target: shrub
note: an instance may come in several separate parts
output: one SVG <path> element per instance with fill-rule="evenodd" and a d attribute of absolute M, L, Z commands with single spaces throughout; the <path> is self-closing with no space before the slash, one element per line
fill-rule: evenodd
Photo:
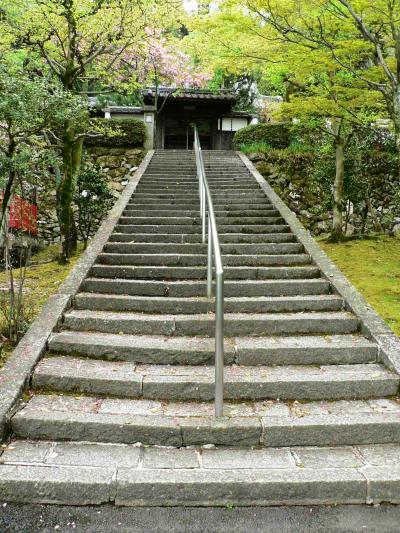
<path fill-rule="evenodd" d="M 289 147 L 291 140 L 291 125 L 289 124 L 261 123 L 261 124 L 250 125 L 236 132 L 234 138 L 234 142 L 235 146 L 240 147 L 241 145 L 256 144 L 261 144 L 268 145 L 273 148 L 283 149 Z"/>
<path fill-rule="evenodd" d="M 82 166 L 77 180 L 77 184 L 74 198 L 74 202 L 77 208 L 76 219 L 79 235 L 84 244 L 84 249 L 86 249 L 89 239 L 93 234 L 101 221 L 107 213 L 111 206 L 113 201 L 113 197 L 109 189 L 107 181 L 107 176 L 103 174 L 98 166 L 89 162 L 85 162 Z"/>
<path fill-rule="evenodd" d="M 146 136 L 146 128 L 143 121 L 132 119 L 120 119 L 116 120 L 110 119 L 96 118 L 91 120 L 95 130 L 96 129 L 100 129 L 102 133 L 101 136 L 91 137 L 86 138 L 85 143 L 88 146 L 117 147 L 139 147 L 143 146 Z"/>

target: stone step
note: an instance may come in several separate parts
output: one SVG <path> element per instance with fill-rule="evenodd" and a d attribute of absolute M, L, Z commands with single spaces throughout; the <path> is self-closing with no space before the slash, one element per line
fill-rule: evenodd
<path fill-rule="evenodd" d="M 185 447 L 177 448 L 84 442 L 41 441 L 37 442 L 13 439 L 2 454 L 0 468 L 0 490 L 3 501 L 25 504 L 43 503 L 43 494 L 47 503 L 69 505 L 96 505 L 113 503 L 118 506 L 195 506 L 220 507 L 289 505 L 360 504 L 400 503 L 399 489 L 400 473 L 397 467 L 400 455 L 400 446 L 395 444 L 325 447 L 298 447 L 251 449 Z"/>
<path fill-rule="evenodd" d="M 166 185 L 166 184 L 155 183 L 153 184 L 142 184 L 136 188 L 135 193 L 156 194 L 162 193 L 163 194 L 171 194 L 175 195 L 184 192 L 193 195 L 198 195 L 198 184 L 191 184 L 187 183 Z M 231 192 L 236 194 L 241 192 L 248 193 L 254 191 L 260 191 L 259 187 L 249 183 L 236 184 L 221 182 L 211 182 L 209 185 L 212 194 L 222 191 Z"/>
<path fill-rule="evenodd" d="M 153 315 L 141 313 L 134 313 L 82 310 L 72 310 L 65 313 L 63 325 L 67 329 L 81 331 L 95 331 L 103 333 L 118 333 L 146 335 L 206 336 L 213 336 L 215 332 L 215 320 L 213 315 L 207 314 L 177 315 Z M 248 335 L 253 336 L 312 334 L 345 334 L 357 332 L 359 325 L 359 320 L 353 315 L 347 312 L 333 312 L 295 313 L 291 314 L 279 313 L 259 313 L 255 314 L 235 313 L 226 313 L 224 319 L 224 333 L 228 336 L 241 336 Z"/>
<path fill-rule="evenodd" d="M 148 364 L 195 365 L 210 364 L 214 363 L 215 346 L 214 339 L 206 337 L 178 337 L 107 334 L 64 330 L 51 336 L 48 347 L 53 353 L 69 354 L 113 361 L 127 361 Z M 243 366 L 270 365 L 329 365 L 373 363 L 377 361 L 377 346 L 363 337 L 356 335 L 334 335 L 330 336 L 243 337 L 231 338 L 225 337 L 224 358 L 225 365 L 235 363 Z"/>
<path fill-rule="evenodd" d="M 123 225 L 166 225 L 201 226 L 201 220 L 198 216 L 193 217 L 175 216 L 171 214 L 170 216 L 156 217 L 147 216 L 143 217 L 135 216 L 131 217 L 125 216 L 120 217 L 118 224 Z M 216 217 L 218 226 L 229 225 L 266 225 L 283 225 L 285 220 L 281 217 L 265 216 L 252 216 L 242 217 L 234 215 L 229 217 L 219 216 Z"/>
<path fill-rule="evenodd" d="M 233 266 L 270 266 L 275 265 L 292 267 L 288 271 L 280 270 L 278 276 L 286 278 L 300 278 L 319 277 L 319 268 L 310 266 L 306 267 L 299 267 L 296 265 L 304 265 L 310 263 L 310 257 L 305 254 L 301 254 L 293 255 L 289 254 L 279 255 L 236 255 L 223 255 L 222 259 L 224 266 L 228 267 Z M 97 260 L 98 264 L 106 265 L 129 266 L 141 265 L 158 266 L 207 266 L 207 257 L 206 253 L 201 254 L 165 253 L 161 254 L 154 254 L 132 253 L 128 254 L 116 253 L 103 253 L 98 255 Z M 129 271 L 126 275 L 130 276 Z M 136 277 L 135 273 L 132 274 Z"/>
<path fill-rule="evenodd" d="M 155 208 L 166 209 L 170 206 L 176 209 L 181 210 L 196 208 L 200 209 L 200 200 L 197 198 L 184 198 L 168 197 L 161 199 L 150 197 L 143 198 L 134 196 L 133 195 L 131 200 L 127 205 L 127 209 L 131 206 L 141 206 L 142 209 L 147 208 L 150 210 Z M 259 197 L 254 199 L 248 198 L 243 198 L 241 202 L 237 199 L 232 200 L 228 203 L 225 198 L 213 198 L 213 204 L 216 209 L 221 209 L 234 210 L 247 208 L 272 207 L 271 202 L 266 198 Z"/>
<path fill-rule="evenodd" d="M 104 253 L 115 254 L 138 254 L 171 253 L 186 254 L 207 253 L 207 243 L 190 243 L 186 244 L 176 243 L 147 243 L 143 242 L 132 243 L 108 242 L 104 248 Z M 281 250 L 286 250 L 278 244 L 270 243 L 255 243 L 253 244 L 221 244 L 221 250 L 223 255 L 240 255 L 241 252 L 245 255 L 259 255 L 263 254 L 270 255 L 276 254 L 276 256 L 282 255 Z M 306 262 L 305 258 L 302 257 L 298 259 L 302 262 Z M 300 256 L 304 256 L 307 254 L 297 254 L 296 257 Z M 307 262 L 311 262 L 310 256 L 305 256 L 309 258 Z M 294 254 L 283 254 L 290 257 Z M 287 238 L 287 233 L 283 235 Z"/>
<path fill-rule="evenodd" d="M 181 244 L 190 243 L 201 244 L 201 235 L 177 233 L 178 234 L 169 234 L 141 233 L 133 235 L 126 233 L 121 233 L 116 231 L 110 235 L 109 243 L 122 243 L 139 244 L 148 243 L 154 245 L 155 243 L 174 244 Z M 221 245 L 233 244 L 235 247 L 229 248 L 234 250 L 236 246 L 245 245 L 296 242 L 296 237 L 291 233 L 288 232 L 284 233 L 268 233 L 244 235 L 239 233 L 235 234 L 223 234 L 219 233 L 220 241 Z"/>
<path fill-rule="evenodd" d="M 215 368 L 211 366 L 179 366 L 137 365 L 127 362 L 110 362 L 63 356 L 45 357 L 36 368 L 32 378 L 32 387 L 38 389 L 99 395 L 104 397 L 137 398 L 156 400 L 174 400 L 213 401 L 215 394 Z M 227 366 L 224 370 L 224 399 L 229 400 L 264 400 L 268 399 L 297 400 L 368 399 L 397 395 L 400 377 L 378 364 L 363 365 L 298 366 Z"/>
<path fill-rule="evenodd" d="M 197 280 L 205 280 L 207 277 L 206 263 L 204 259 L 204 266 L 174 266 L 138 265 L 117 265 L 95 264 L 91 269 L 90 273 L 91 277 L 107 278 L 130 279 Z M 313 278 L 317 278 L 321 275 L 318 268 L 313 266 L 292 266 L 288 267 L 280 266 L 224 266 L 224 280 L 277 280 L 291 279 L 300 280 Z M 142 258 L 145 263 L 147 256 L 138 256 Z M 231 256 L 234 258 L 243 258 L 243 256 Z M 155 260 L 149 263 L 155 263 Z"/>
<path fill-rule="evenodd" d="M 146 175 L 141 181 L 138 186 L 145 187 L 151 186 L 154 187 L 171 187 L 187 186 L 196 190 L 200 187 L 197 178 L 185 177 L 170 177 L 160 178 L 148 176 Z M 208 177 L 208 182 L 210 187 L 219 186 L 239 187 L 240 188 L 244 186 L 249 186 L 254 189 L 260 188 L 258 184 L 250 177 L 225 177 L 218 176 L 214 177 Z"/>
<path fill-rule="evenodd" d="M 155 203 L 159 204 L 171 201 L 182 204 L 189 202 L 190 203 L 194 203 L 199 201 L 198 195 L 183 194 L 179 195 L 175 194 L 155 194 L 135 193 L 132 198 L 135 202 L 148 204 Z M 248 203 L 262 203 L 265 197 L 264 193 L 260 192 L 248 194 L 241 193 L 233 194 L 228 194 L 221 192 L 223 193 L 213 195 L 213 203 L 215 206 L 229 204 L 240 204 L 240 205 Z"/>
<path fill-rule="evenodd" d="M 168 209 L 157 209 L 155 208 L 152 210 L 140 208 L 134 209 L 126 209 L 122 215 L 126 217 L 148 217 L 151 212 L 157 213 L 157 216 L 162 217 L 178 216 L 194 218 L 199 218 L 199 209 L 198 206 L 190 210 L 183 210 L 178 213 L 175 211 L 172 212 Z M 222 217 L 239 217 L 244 220 L 248 217 L 279 217 L 280 215 L 279 211 L 270 207 L 266 207 L 268 208 L 239 211 L 234 212 L 220 209 L 215 210 L 215 214 L 218 219 Z"/>
<path fill-rule="evenodd" d="M 65 395 L 35 395 L 25 408 L 14 414 L 11 422 L 15 437 L 20 438 L 133 444 L 138 442 L 149 445 L 176 446 L 208 445 L 245 447 L 332 446 L 395 443 L 400 443 L 400 406 L 395 402 L 381 399 L 365 401 L 343 401 L 296 403 L 292 405 L 274 401 L 249 403 L 227 402 L 224 418 L 216 419 L 213 415 L 213 403 L 155 401 L 139 399 L 102 399 L 90 397 L 77 398 Z"/>
<path fill-rule="evenodd" d="M 174 211 L 184 212 L 186 210 L 193 210 L 199 212 L 200 206 L 199 201 L 183 204 L 185 203 L 165 202 L 167 203 L 148 204 L 144 202 L 140 203 L 136 203 L 134 201 L 127 203 L 126 209 L 130 210 L 134 209 L 150 211 L 166 210 L 169 212 Z M 274 206 L 268 202 L 248 204 L 247 203 L 230 205 L 218 204 L 220 205 L 214 204 L 215 208 L 215 211 L 224 211 L 236 214 L 244 211 L 247 212 L 253 210 L 275 210 Z"/>
<path fill-rule="evenodd" d="M 214 312 L 215 302 L 206 298 L 191 298 L 155 297 L 102 294 L 81 293 L 76 294 L 74 301 L 74 308 L 80 310 L 87 309 L 105 311 L 126 311 L 168 314 L 197 314 Z M 333 295 L 280 297 L 232 298 L 225 298 L 224 309 L 226 313 L 254 313 L 329 311 L 338 311 L 343 309 L 343 301 L 339 296 Z"/>
<path fill-rule="evenodd" d="M 114 227 L 117 232 L 123 232 L 132 234 L 141 233 L 185 233 L 200 234 L 201 230 L 201 224 L 191 225 L 171 225 L 165 224 L 161 225 L 140 225 L 118 224 Z M 218 226 L 219 234 L 230 233 L 255 234 L 266 233 L 282 233 L 290 231 L 289 225 L 283 224 L 274 224 L 270 225 L 246 224 L 239 225 L 229 224 L 219 224 Z"/>
<path fill-rule="evenodd" d="M 199 194 L 197 188 L 196 188 L 186 194 L 184 190 L 181 192 L 170 192 L 159 189 L 156 193 L 137 192 L 135 191 L 133 198 L 166 199 L 173 199 L 180 200 L 190 199 L 194 201 L 199 199 Z M 213 194 L 213 199 L 217 200 L 222 198 L 228 200 L 239 200 L 239 198 L 247 199 L 251 202 L 252 200 L 265 198 L 265 193 L 260 189 L 252 191 L 242 190 L 236 188 L 230 191 L 221 191 L 223 192 L 215 191 Z"/>
<path fill-rule="evenodd" d="M 207 295 L 206 281 L 196 280 L 142 280 L 94 278 L 85 279 L 80 289 L 85 292 L 107 294 L 111 293 L 129 295 L 177 297 L 195 297 Z M 243 280 L 237 281 L 228 279 L 224 283 L 224 291 L 225 297 L 244 296 L 250 297 L 255 296 L 285 296 L 306 295 L 327 294 L 332 291 L 328 280 L 318 279 L 296 280 Z"/>

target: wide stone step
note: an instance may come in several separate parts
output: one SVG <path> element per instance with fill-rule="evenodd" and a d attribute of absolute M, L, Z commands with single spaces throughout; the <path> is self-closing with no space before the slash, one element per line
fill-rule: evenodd
<path fill-rule="evenodd" d="M 56 356 L 43 359 L 36 368 L 32 378 L 32 386 L 37 389 L 53 390 L 59 392 L 74 392 L 124 398 L 140 398 L 156 400 L 181 400 L 212 401 L 215 395 L 215 370 L 213 366 L 179 366 L 137 365 L 127 362 L 116 362 L 100 361 L 71 357 Z M 398 391 L 399 376 L 385 369 L 378 364 L 366 365 L 335 365 L 317 367 L 311 366 L 259 366 L 255 367 L 243 366 L 227 366 L 224 370 L 224 399 L 229 400 L 263 400 L 267 399 L 298 400 L 369 399 L 395 395 Z"/>
<path fill-rule="evenodd" d="M 192 280 L 140 280 L 93 278 L 87 278 L 83 283 L 81 289 L 86 292 L 122 294 L 129 295 L 180 297 L 204 296 L 206 292 L 206 281 Z M 283 296 L 326 294 L 330 293 L 330 283 L 323 279 L 309 279 L 307 280 L 262 280 L 254 281 L 242 280 L 238 281 L 226 280 L 224 284 L 224 293 L 226 297 L 241 296 Z"/>
<path fill-rule="evenodd" d="M 199 218 L 199 208 L 197 207 L 190 210 L 183 210 L 178 213 L 174 211 L 172 212 L 168 209 L 156 209 L 155 206 L 153 210 L 147 209 L 126 209 L 122 215 L 126 217 L 148 217 L 152 211 L 160 217 L 176 217 L 179 213 L 179 216 L 193 218 Z M 239 211 L 234 212 L 220 209 L 215 210 L 215 214 L 217 218 L 226 217 L 241 217 L 241 220 L 246 219 L 248 217 L 277 217 L 281 215 L 278 210 L 269 207 L 261 209 L 255 209 Z"/>
<path fill-rule="evenodd" d="M 213 195 L 214 200 L 222 199 L 229 200 L 229 202 L 239 201 L 240 198 L 251 201 L 253 200 L 265 198 L 265 193 L 260 189 L 249 192 L 245 190 L 236 189 L 229 192 L 227 191 L 220 192 L 216 191 Z M 198 200 L 199 195 L 197 190 L 185 194 L 185 192 L 177 193 L 163 192 L 162 190 L 156 193 L 134 192 L 133 198 L 149 199 L 154 200 L 165 199 L 188 200 L 186 199 Z"/>
<path fill-rule="evenodd" d="M 52 335 L 49 342 L 49 349 L 55 353 L 78 355 L 113 361 L 127 361 L 148 364 L 195 365 L 210 364 L 214 363 L 215 346 L 214 339 L 206 337 L 183 337 L 106 334 L 66 330 Z M 325 336 L 247 337 L 225 338 L 224 355 L 225 364 L 233 363 L 252 366 L 261 365 L 325 365 L 374 363 L 377 359 L 377 346 L 363 337 L 356 335 L 335 335 Z"/>
<path fill-rule="evenodd" d="M 200 234 L 185 234 L 184 233 L 170 234 L 141 233 L 133 235 L 127 233 L 113 232 L 110 237 L 109 242 L 137 244 L 148 243 L 152 244 L 157 243 L 172 244 L 197 243 L 201 244 L 202 239 Z M 234 245 L 231 249 L 235 250 L 237 245 L 245 245 L 294 242 L 298 239 L 291 233 L 288 232 L 284 233 L 267 233 L 244 235 L 239 233 L 235 234 L 219 234 L 221 245 L 228 244 Z"/>
<path fill-rule="evenodd" d="M 183 244 L 170 242 L 168 243 L 150 243 L 142 242 L 132 243 L 110 242 L 104 246 L 104 252 L 114 254 L 152 254 L 157 253 L 161 254 L 166 253 L 192 254 L 201 253 L 207 253 L 207 243 L 201 243 Z M 279 244 L 267 243 L 255 243 L 253 244 L 221 244 L 221 250 L 223 255 L 238 255 L 242 254 L 247 255 L 251 254 L 256 255 L 264 254 L 271 255 L 275 254 L 280 255 L 282 250 L 287 250 Z M 307 255 L 305 254 L 296 254 L 296 257 Z M 300 261 L 305 263 L 305 259 L 301 257 Z M 294 254 L 285 254 L 284 255 L 289 257 Z M 283 237 L 287 238 L 288 234 L 283 234 Z"/>
<path fill-rule="evenodd" d="M 103 278 L 134 279 L 193 280 L 205 280 L 207 277 L 207 270 L 204 266 L 206 263 L 204 259 L 203 266 L 174 266 L 138 265 L 132 266 L 95 264 L 91 269 L 91 276 Z M 320 276 L 319 268 L 312 266 L 271 267 L 265 266 L 224 266 L 224 280 L 276 280 L 293 279 L 298 280 L 316 278 Z M 142 256 L 144 262 L 148 256 Z M 235 258 L 244 256 L 231 256 Z"/>
<path fill-rule="evenodd" d="M 154 266 L 158 265 L 167 266 L 207 266 L 207 257 L 206 253 L 201 254 L 163 253 L 159 254 L 149 254 L 137 253 L 139 254 L 105 253 L 99 254 L 97 258 L 98 263 L 105 265 L 145 265 Z M 292 267 L 289 272 L 279 271 L 283 278 L 292 278 L 319 277 L 319 269 L 316 267 L 302 267 L 301 269 L 294 265 L 302 265 L 310 263 L 310 257 L 305 254 L 301 254 L 293 255 L 289 254 L 279 255 L 225 255 L 222 258 L 224 266 L 256 266 L 289 265 Z M 135 273 L 132 274 L 136 277 Z"/>
<path fill-rule="evenodd" d="M 74 309 L 87 309 L 105 311 L 126 311 L 167 314 L 197 314 L 214 312 L 215 303 L 207 298 L 190 298 L 156 297 L 104 294 L 78 293 L 74 299 Z M 280 297 L 232 298 L 225 298 L 224 309 L 226 313 L 253 313 L 292 312 L 321 311 L 340 311 L 343 307 L 343 301 L 341 297 L 334 295 L 315 295 L 311 296 Z"/>
<path fill-rule="evenodd" d="M 225 447 L 210 449 L 187 447 L 176 448 L 115 444 L 102 444 L 86 442 L 66 442 L 13 440 L 3 453 L 0 466 L 0 490 L 3 501 L 19 503 L 43 503 L 44 493 L 47 503 L 70 505 L 96 505 L 113 503 L 118 506 L 207 506 L 214 507 L 288 505 L 361 504 L 400 503 L 399 489 L 400 473 L 397 466 L 400 455 L 400 446 L 395 444 L 331 447 L 306 447 L 250 449 L 236 449 Z"/>
<path fill-rule="evenodd" d="M 201 234 L 201 228 L 200 224 L 192 225 L 176 225 L 178 224 L 170 225 L 166 224 L 158 225 L 140 225 L 118 224 L 114 227 L 117 232 L 125 232 L 133 235 L 137 233 L 184 233 Z M 219 224 L 218 229 L 221 234 L 226 233 L 259 234 L 264 232 L 267 233 L 281 233 L 290 231 L 290 226 L 283 224 L 264 225 L 250 224 L 235 225 L 231 224 Z"/>
<path fill-rule="evenodd" d="M 172 201 L 162 202 L 155 204 L 149 204 L 145 202 L 140 203 L 132 201 L 127 204 L 126 209 L 130 210 L 134 209 L 150 211 L 166 210 L 170 213 L 172 211 L 178 211 L 180 215 L 186 210 L 190 210 L 199 213 L 200 206 L 199 201 L 185 203 Z M 260 203 L 250 203 L 234 204 L 230 205 L 221 203 L 218 205 L 214 202 L 215 211 L 224 211 L 235 214 L 245 211 L 246 212 L 253 210 L 275 210 L 274 206 L 269 202 L 265 201 Z"/>
<path fill-rule="evenodd" d="M 225 408 L 226 417 L 217 420 L 213 415 L 213 403 L 163 402 L 139 399 L 102 399 L 90 397 L 76 398 L 72 396 L 38 395 L 31 400 L 26 407 L 12 417 L 12 426 L 15 436 L 20 438 L 79 441 L 158 445 L 179 447 L 184 446 L 214 444 L 220 446 L 242 447 L 257 446 L 277 447 L 300 446 L 332 446 L 395 443 L 400 443 L 400 406 L 395 402 L 386 401 L 381 408 L 381 399 L 366 401 L 342 401 L 297 403 L 292 406 L 280 402 L 228 403 Z"/>
<path fill-rule="evenodd" d="M 361 451 L 353 447 L 277 449 L 251 450 L 234 450 L 227 448 L 208 450 L 185 448 L 140 447 L 129 445 L 103 445 L 92 443 L 65 443 L 14 441 L 4 455 L 6 463 L 0 469 L 0 487 L 6 501 L 24 503 L 41 503 L 41 494 L 47 494 L 48 503 L 72 505 L 114 503 L 118 506 L 219 506 L 223 507 L 242 506 L 344 504 L 399 503 L 399 495 L 396 487 L 400 478 L 400 473 L 395 469 L 388 474 L 386 457 L 389 453 L 389 464 L 394 465 L 399 452 L 397 445 L 364 446 Z M 32 457 L 34 465 L 26 465 L 23 460 L 24 456 Z M 98 469 L 109 456 L 113 458 L 112 462 Z M 144 461 L 139 463 L 141 455 Z"/>
<path fill-rule="evenodd" d="M 121 216 L 119 220 L 119 224 L 134 225 L 194 225 L 200 226 L 201 222 L 198 216 L 192 217 L 177 216 L 169 215 L 171 216 L 153 217 L 148 216 L 144 217 L 134 216 L 135 217 Z M 263 224 L 267 225 L 274 224 L 278 224 L 283 225 L 285 220 L 281 217 L 265 216 L 252 216 L 242 217 L 233 215 L 229 217 L 219 216 L 216 217 L 218 226 L 229 225 L 237 225 L 241 224 L 246 225 L 259 225 Z"/>
<path fill-rule="evenodd" d="M 135 193 L 132 198 L 136 204 L 141 202 L 147 205 L 154 203 L 160 204 L 168 202 L 173 202 L 184 205 L 186 203 L 195 203 L 199 201 L 198 195 L 185 195 L 163 194 L 153 195 L 141 193 Z M 241 205 L 250 203 L 261 204 L 265 198 L 265 203 L 270 204 L 263 193 L 257 193 L 245 194 L 241 193 L 235 194 L 229 194 L 223 193 L 213 195 L 213 202 L 214 206 L 222 205 L 237 204 Z"/>
<path fill-rule="evenodd" d="M 209 314 L 175 315 L 152 315 L 148 314 L 82 310 L 73 310 L 66 313 L 64 317 L 64 328 L 79 331 L 95 331 L 105 333 L 118 333 L 148 335 L 206 336 L 213 336 L 215 331 L 215 317 Z M 226 336 L 236 336 L 253 335 L 257 336 L 274 335 L 319 334 L 345 334 L 357 332 L 359 320 L 352 314 L 345 312 L 316 312 L 314 313 L 296 313 L 290 314 L 280 313 L 262 314 L 226 313 L 224 319 L 224 331 Z"/>

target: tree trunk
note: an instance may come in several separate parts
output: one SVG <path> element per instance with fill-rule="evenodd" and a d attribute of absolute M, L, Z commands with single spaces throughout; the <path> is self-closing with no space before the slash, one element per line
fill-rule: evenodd
<path fill-rule="evenodd" d="M 4 191 L 1 204 L 0 219 L 0 249 L 2 250 L 5 245 L 5 241 L 8 230 L 10 203 L 11 198 L 16 177 L 16 173 L 14 169 L 14 164 L 13 160 L 16 150 L 16 144 L 13 138 L 12 140 L 11 138 L 7 152 L 7 158 L 11 166 L 11 169 L 9 173 L 7 182 Z"/>
<path fill-rule="evenodd" d="M 400 174 L 400 84 L 394 92 L 393 97 L 392 118 L 394 125 L 395 130 L 396 144 L 398 160 L 399 176 Z"/>
<path fill-rule="evenodd" d="M 333 189 L 333 215 L 331 235 L 329 241 L 332 242 L 339 242 L 344 239 L 343 228 L 343 195 L 344 173 L 344 151 L 345 145 L 344 140 L 341 136 L 336 139 L 336 174 Z"/>
<path fill-rule="evenodd" d="M 61 247 L 59 262 L 66 263 L 77 248 L 77 232 L 74 220 L 72 208 L 72 203 L 75 186 L 76 178 L 79 171 L 82 155 L 82 148 L 83 142 L 82 138 L 75 140 L 75 135 L 74 128 L 72 123 L 67 122 L 65 125 L 62 140 L 62 173 L 60 181 L 57 187 L 56 197 L 57 201 L 57 213 L 60 227 Z"/>

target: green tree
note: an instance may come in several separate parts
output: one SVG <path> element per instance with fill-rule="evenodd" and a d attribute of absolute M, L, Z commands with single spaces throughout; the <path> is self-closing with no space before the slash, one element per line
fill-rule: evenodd
<path fill-rule="evenodd" d="M 169 0 L 161 4 L 155 0 L 35 0 L 28 2 L 21 0 L 4 1 L 3 20 L 2 25 L 5 32 L 14 36 L 14 46 L 26 48 L 42 58 L 51 72 L 60 82 L 64 91 L 79 94 L 86 83 L 91 78 L 109 81 L 115 73 L 113 71 L 116 62 L 126 50 L 139 47 L 146 38 L 145 28 L 149 18 L 156 22 L 169 24 L 176 4 L 175 0 Z M 77 236 L 74 230 L 72 207 L 71 207 L 76 181 L 82 157 L 82 149 L 85 131 L 78 117 L 70 116 L 65 119 L 61 134 L 62 148 L 62 161 L 60 178 L 57 185 L 58 214 L 61 231 L 61 247 L 60 262 L 67 262 L 76 245 Z"/>
<path fill-rule="evenodd" d="M 48 147 L 45 138 L 45 134 L 59 127 L 65 115 L 66 100 L 64 92 L 57 85 L 26 70 L 24 71 L 21 64 L 14 60 L 3 60 L 0 64 L 0 180 L 3 192 L 0 214 L 0 247 L 2 247 L 7 229 L 9 204 L 17 178 L 26 175 L 30 167 L 30 162 L 38 150 L 44 150 Z"/>

